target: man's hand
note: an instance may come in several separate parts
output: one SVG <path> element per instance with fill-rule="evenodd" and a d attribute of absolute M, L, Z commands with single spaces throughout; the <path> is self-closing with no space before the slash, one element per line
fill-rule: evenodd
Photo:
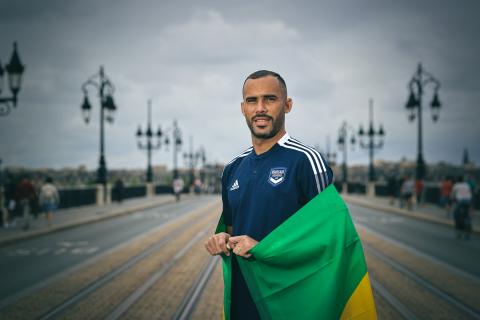
<path fill-rule="evenodd" d="M 224 232 L 213 235 L 205 242 L 205 247 L 210 254 L 213 255 L 218 255 L 222 253 L 223 253 L 228 256 L 230 255 L 230 252 L 228 247 L 227 246 L 230 236 L 230 234 Z"/>
<path fill-rule="evenodd" d="M 232 248 L 234 253 L 239 256 L 246 258 L 248 258 L 252 255 L 248 252 L 259 242 L 246 235 L 241 235 L 243 236 L 234 236 L 229 238 L 227 246 L 228 247 Z"/>

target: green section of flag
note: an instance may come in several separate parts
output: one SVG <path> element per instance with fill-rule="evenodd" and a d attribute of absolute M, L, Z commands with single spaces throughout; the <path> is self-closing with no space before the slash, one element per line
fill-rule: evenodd
<path fill-rule="evenodd" d="M 362 248 L 347 207 L 332 184 L 273 231 L 250 251 L 254 257 L 249 259 L 238 258 L 241 270 L 262 319 L 339 319 L 348 300 L 367 271 Z M 225 292 L 225 317 L 229 319 L 230 307 L 231 257 L 223 256 Z M 217 228 L 217 232 L 224 231 L 223 216 Z"/>

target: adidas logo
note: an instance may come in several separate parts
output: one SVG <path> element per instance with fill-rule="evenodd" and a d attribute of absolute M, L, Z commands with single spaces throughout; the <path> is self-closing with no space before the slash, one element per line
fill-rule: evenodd
<path fill-rule="evenodd" d="M 239 189 L 239 185 L 238 180 L 235 180 L 235 181 L 231 187 L 230 190 L 231 191 L 238 189 Z"/>

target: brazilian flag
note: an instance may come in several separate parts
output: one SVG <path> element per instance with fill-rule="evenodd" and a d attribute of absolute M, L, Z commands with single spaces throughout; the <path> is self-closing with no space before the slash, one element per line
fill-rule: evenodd
<path fill-rule="evenodd" d="M 347 208 L 334 186 L 330 185 L 323 191 L 285 221 L 260 242 L 249 252 L 253 255 L 250 259 L 238 258 L 241 271 L 262 319 L 300 319 L 304 320 L 315 319 L 376 319 L 376 312 L 365 260 L 360 240 L 353 224 Z M 230 319 L 231 258 L 222 254 L 224 279 L 224 314 L 226 319 Z M 222 216 L 218 225 L 216 232 L 226 231 Z"/>

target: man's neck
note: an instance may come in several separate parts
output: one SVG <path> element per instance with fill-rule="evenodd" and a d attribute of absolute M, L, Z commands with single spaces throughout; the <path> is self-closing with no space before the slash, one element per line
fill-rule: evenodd
<path fill-rule="evenodd" d="M 259 155 L 266 152 L 272 148 L 286 133 L 285 129 L 281 129 L 274 137 L 267 139 L 262 139 L 252 136 L 252 143 L 256 154 Z"/>

